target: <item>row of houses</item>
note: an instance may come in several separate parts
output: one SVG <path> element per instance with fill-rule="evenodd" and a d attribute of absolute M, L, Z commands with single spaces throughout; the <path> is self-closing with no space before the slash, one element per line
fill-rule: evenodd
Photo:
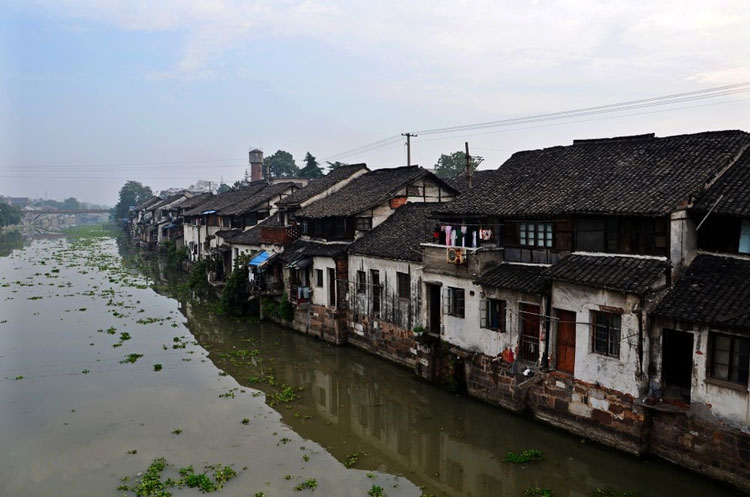
<path fill-rule="evenodd" d="M 419 166 L 371 170 L 364 164 L 344 166 L 311 183 L 258 181 L 234 192 L 179 201 L 154 200 L 136 208 L 133 226 L 150 243 L 170 238 L 170 225 L 182 228 L 181 239 L 192 259 L 217 257 L 230 268 L 245 254 L 249 262 L 251 295 L 289 300 L 295 309 L 291 327 L 337 344 L 351 344 L 413 369 L 419 376 L 633 454 L 652 453 L 750 491 L 750 212 L 750 133 L 723 131 L 666 137 L 650 135 L 575 141 L 572 145 L 518 152 L 497 169 L 445 181 Z"/>

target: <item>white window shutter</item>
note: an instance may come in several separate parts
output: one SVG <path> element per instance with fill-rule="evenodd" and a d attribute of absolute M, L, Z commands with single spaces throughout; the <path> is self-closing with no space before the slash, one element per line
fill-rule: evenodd
<path fill-rule="evenodd" d="M 480 299 L 480 328 L 488 328 L 488 323 L 487 314 L 488 302 L 486 299 Z"/>

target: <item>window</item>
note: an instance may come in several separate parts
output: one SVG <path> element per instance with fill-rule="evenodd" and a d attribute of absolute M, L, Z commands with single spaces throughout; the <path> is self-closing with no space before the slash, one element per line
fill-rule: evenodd
<path fill-rule="evenodd" d="M 322 269 L 317 269 L 315 270 L 316 276 L 316 287 L 322 288 L 323 287 L 324 273 Z"/>
<path fill-rule="evenodd" d="M 522 222 L 519 226 L 519 241 L 520 245 L 531 247 L 540 247 L 551 248 L 553 245 L 553 223 Z"/>
<path fill-rule="evenodd" d="M 492 299 L 488 299 L 480 301 L 480 327 L 501 332 L 506 332 L 506 303 L 504 300 Z"/>
<path fill-rule="evenodd" d="M 465 308 L 465 293 L 464 289 L 452 287 L 447 287 L 447 306 L 446 313 L 453 316 L 464 318 Z"/>
<path fill-rule="evenodd" d="M 356 292 L 362 294 L 366 292 L 366 275 L 365 271 L 358 270 L 356 277 Z"/>
<path fill-rule="evenodd" d="M 716 333 L 711 332 L 710 337 L 710 369 L 709 373 L 712 378 L 723 380 L 744 385 L 748 385 L 748 381 L 750 365 L 750 338 Z"/>
<path fill-rule="evenodd" d="M 407 196 L 422 196 L 421 189 L 418 185 L 411 185 L 407 186 Z"/>
<path fill-rule="evenodd" d="M 593 351 L 599 354 L 619 358 L 620 345 L 621 317 L 619 314 L 597 311 L 592 311 L 593 335 Z"/>
<path fill-rule="evenodd" d="M 367 231 L 372 229 L 372 217 L 356 217 L 356 230 Z"/>
<path fill-rule="evenodd" d="M 379 274 L 379 270 L 371 270 L 370 273 L 372 289 L 372 306 L 371 311 L 374 315 L 380 313 L 381 301 L 381 290 Z"/>
<path fill-rule="evenodd" d="M 746 254 L 750 253 L 750 220 L 743 220 L 742 222 L 740 236 L 739 247 L 738 252 L 741 253 Z"/>
<path fill-rule="evenodd" d="M 407 273 L 397 272 L 397 289 L 399 298 L 409 299 L 411 295 L 410 294 L 410 275 Z"/>

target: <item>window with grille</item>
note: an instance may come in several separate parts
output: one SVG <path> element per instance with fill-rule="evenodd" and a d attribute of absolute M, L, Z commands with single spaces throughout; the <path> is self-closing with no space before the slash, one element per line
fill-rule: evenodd
<path fill-rule="evenodd" d="M 357 217 L 355 226 L 356 230 L 366 231 L 372 229 L 372 217 Z"/>
<path fill-rule="evenodd" d="M 709 375 L 713 378 L 740 384 L 744 385 L 748 385 L 748 380 L 750 368 L 750 338 L 711 332 L 710 337 L 710 348 Z"/>
<path fill-rule="evenodd" d="M 361 294 L 366 292 L 366 275 L 365 271 L 358 270 L 357 273 L 356 283 L 356 287 L 357 293 Z"/>
<path fill-rule="evenodd" d="M 519 244 L 523 246 L 534 247 L 553 248 L 553 223 L 523 222 L 519 224 Z"/>
<path fill-rule="evenodd" d="M 593 351 L 599 354 L 619 358 L 620 350 L 621 324 L 621 315 L 612 313 L 599 311 L 592 311 L 593 341 Z"/>
<path fill-rule="evenodd" d="M 411 297 L 410 286 L 410 275 L 407 273 L 397 272 L 397 289 L 399 298 L 409 299 Z"/>

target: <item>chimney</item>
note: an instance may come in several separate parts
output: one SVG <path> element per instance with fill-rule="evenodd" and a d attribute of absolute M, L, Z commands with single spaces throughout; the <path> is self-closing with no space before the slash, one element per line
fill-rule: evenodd
<path fill-rule="evenodd" d="M 258 149 L 252 149 L 249 153 L 249 160 L 251 172 L 250 179 L 251 182 L 260 181 L 263 179 L 263 152 Z"/>

